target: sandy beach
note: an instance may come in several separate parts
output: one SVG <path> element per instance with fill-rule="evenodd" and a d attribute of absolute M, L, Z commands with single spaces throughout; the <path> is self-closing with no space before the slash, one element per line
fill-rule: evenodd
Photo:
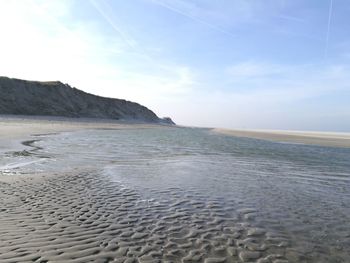
<path fill-rule="evenodd" d="M 298 200 L 289 202 L 289 198 L 300 198 L 291 190 L 294 185 L 281 180 L 277 191 L 268 179 L 260 180 L 261 172 L 267 174 L 291 164 L 271 162 L 265 172 L 266 163 L 257 159 L 247 160 L 245 154 L 231 159 L 225 152 L 218 154 L 216 147 L 223 141 L 221 136 L 214 137 L 205 129 L 178 129 L 160 125 L 137 123 L 63 119 L 15 117 L 0 117 L 0 144 L 3 160 L 25 160 L 31 158 L 45 161 L 17 168 L 0 170 L 0 262 L 133 262 L 137 263 L 164 262 L 196 262 L 215 263 L 254 262 L 263 263 L 318 262 L 320 258 L 333 259 L 331 253 L 313 255 L 313 243 L 307 239 L 296 243 L 288 234 L 290 230 L 300 231 L 298 217 L 292 223 L 293 209 L 287 222 L 292 222 L 288 231 L 281 231 L 281 221 L 277 217 L 287 218 L 282 212 L 287 206 L 299 208 Z M 285 141 L 289 138 L 294 142 L 304 142 L 308 140 L 321 144 L 324 140 L 344 146 L 341 142 L 348 140 L 346 135 L 338 137 L 322 137 L 314 133 L 310 138 L 304 135 L 276 134 L 214 130 L 220 133 L 272 140 Z M 312 202 L 301 210 L 326 213 L 329 209 L 317 210 Z M 336 257 L 350 258 L 345 250 L 336 253 Z M 213 148 L 205 148 L 209 137 L 213 142 Z M 303 232 L 312 230 L 314 225 L 302 227 Z M 304 180 L 302 176 L 298 178 L 294 175 L 293 181 Z M 274 209 L 269 215 L 270 204 L 274 204 Z M 22 155 L 19 151 L 25 147 L 27 151 Z M 265 213 L 273 218 L 260 217 Z M 232 199 L 224 196 L 232 192 Z M 197 137 L 199 141 L 189 145 Z M 311 255 L 316 261 L 308 261 Z M 344 215 L 340 220 L 348 220 Z M 41 148 L 45 144 L 48 150 Z M 346 246 L 347 239 L 342 240 Z M 262 200 L 260 206 L 255 205 Z"/>
<path fill-rule="evenodd" d="M 117 121 L 105 119 L 74 118 L 57 117 L 13 116 L 9 115 L 9 116 L 4 115 L 0 117 L 0 148 L 13 147 L 18 147 L 21 141 L 24 141 L 28 139 L 33 135 L 48 134 L 52 134 L 61 132 L 74 131 L 88 129 L 118 129 L 139 128 L 166 127 L 161 125 L 127 121 Z"/>
<path fill-rule="evenodd" d="M 243 209 L 235 215 L 236 221 L 232 222 L 232 217 L 227 215 L 226 208 L 220 202 L 213 200 L 207 201 L 187 192 L 174 193 L 171 187 L 163 192 L 170 199 L 165 202 L 142 199 L 137 191 L 129 189 L 117 182 L 113 182 L 91 163 L 84 166 L 67 168 L 53 172 L 43 172 L 39 170 L 31 173 L 0 173 L 0 198 L 1 202 L 0 217 L 0 262 L 148 262 L 231 262 L 234 258 L 246 262 L 266 257 L 270 260 L 284 259 L 283 254 L 275 254 L 283 251 L 275 245 L 285 241 L 283 237 L 253 226 L 248 222 L 254 213 L 254 209 Z M 164 126 L 144 124 L 100 121 L 97 123 L 90 120 L 77 121 L 69 119 L 2 117 L 0 121 L 0 135 L 1 147 L 7 150 L 11 147 L 18 148 L 23 141 L 30 139 L 34 136 L 92 129 L 150 129 Z M 238 246 L 250 246 L 251 250 L 242 250 Z"/>
<path fill-rule="evenodd" d="M 303 144 L 307 144 L 323 146 L 336 147 L 350 147 L 350 133 L 332 132 L 322 132 L 294 131 L 272 130 L 240 130 L 220 129 L 216 128 L 211 131 L 218 133 L 240 137 L 245 137 L 259 139 L 281 142 Z"/>
<path fill-rule="evenodd" d="M 12 116 L 0 115 L 0 138 L 4 140 L 22 138 L 32 135 L 46 133 L 52 133 L 77 130 L 82 129 L 119 129 L 135 127 L 140 128 L 165 127 L 163 125 L 151 124 L 133 121 L 120 121 L 108 119 L 75 118 L 55 117 L 48 117 Z"/>
<path fill-rule="evenodd" d="M 1 202 L 0 215 L 0 262 L 135 262 L 137 256 L 143 262 L 154 262 L 153 255 L 160 248 L 157 244 L 161 243 L 165 235 L 153 236 L 153 240 L 146 240 L 145 227 L 149 225 L 147 219 L 147 214 L 140 214 L 143 204 L 136 204 L 137 195 L 115 183 L 111 182 L 102 176 L 97 176 L 92 164 L 88 169 L 71 168 L 69 174 L 58 171 L 54 173 L 12 174 L 0 173 L 0 198 Z M 48 118 L 4 116 L 0 118 L 0 146 L 2 150 L 18 149 L 22 142 L 32 138 L 32 136 L 91 129 L 147 129 L 164 126 L 150 124 L 90 119 Z M 164 228 L 160 219 L 152 228 L 159 231 Z M 136 223 L 142 217 L 144 222 Z"/>
<path fill-rule="evenodd" d="M 0 263 L 350 263 L 350 87 L 350 1 L 252 1 L 138 0 L 134 1 L 110 0 L 0 0 Z"/>
<path fill-rule="evenodd" d="M 104 235 L 116 236 L 121 233 L 117 225 L 113 224 L 108 225 L 108 219 L 116 208 L 124 211 L 117 214 L 119 218 L 123 218 L 125 224 L 129 224 L 128 220 L 129 216 L 125 216 L 125 208 L 130 204 L 132 194 L 119 192 L 108 193 L 109 186 L 105 181 L 94 178 L 88 178 L 92 171 L 91 169 L 83 176 L 84 170 L 66 175 L 59 172 L 53 174 L 39 173 L 12 176 L 0 173 L 0 198 L 2 202 L 0 213 L 0 262 L 48 262 L 45 258 L 50 258 L 49 262 L 107 262 L 111 259 L 118 258 L 117 262 L 123 262 L 127 251 L 127 243 L 126 248 L 108 247 L 107 237 Z M 138 129 L 152 128 L 159 125 L 108 120 L 57 118 L 50 117 L 2 116 L 0 120 L 0 150 L 6 150 L 22 148 L 21 142 L 31 139 L 33 135 L 51 134 L 88 129 Z M 115 201 L 120 199 L 107 209 L 103 208 L 107 202 Z M 141 253 L 147 255 L 147 249 Z M 95 196 L 98 200 L 91 198 Z"/>

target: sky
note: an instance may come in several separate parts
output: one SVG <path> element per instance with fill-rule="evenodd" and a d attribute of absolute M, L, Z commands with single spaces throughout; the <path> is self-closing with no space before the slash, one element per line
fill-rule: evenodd
<path fill-rule="evenodd" d="M 59 80 L 72 86 L 97 95 L 125 99 L 137 102 L 148 107 L 161 117 L 170 116 L 177 124 L 193 126 L 245 129 L 277 129 L 339 131 L 350 131 L 350 3 L 346 0 L 141 0 L 52 0 L 48 1 L 34 0 L 0 0 L 0 75 L 15 78 L 44 81 Z"/>

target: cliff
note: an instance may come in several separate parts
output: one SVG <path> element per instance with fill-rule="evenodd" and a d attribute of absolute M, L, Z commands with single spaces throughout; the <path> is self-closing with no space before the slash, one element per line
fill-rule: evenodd
<path fill-rule="evenodd" d="M 175 124 L 168 118 L 161 119 L 153 112 L 147 108 L 137 103 L 119 99 L 107 98 L 94 95 L 85 92 L 58 81 L 48 82 L 30 81 L 17 79 L 13 79 L 5 77 L 0 77 L 0 114 L 23 115 L 54 116 L 72 117 L 95 118 L 113 119 L 122 120 L 132 120 L 145 122 Z"/>

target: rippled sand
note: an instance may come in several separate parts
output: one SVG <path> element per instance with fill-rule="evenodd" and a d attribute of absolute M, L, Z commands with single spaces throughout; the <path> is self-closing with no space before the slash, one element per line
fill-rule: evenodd
<path fill-rule="evenodd" d="M 243 209 L 232 215 L 232 207 L 223 206 L 221 202 L 213 200 L 209 201 L 194 193 L 173 193 L 169 190 L 169 199 L 165 201 L 144 200 L 134 191 L 112 182 L 102 175 L 98 176 L 90 172 L 62 175 L 39 175 L 13 178 L 5 177 L 0 178 L 0 199 L 4 200 L 0 212 L 0 233 L 1 237 L 0 262 L 239 262 L 287 262 L 285 258 L 296 258 L 298 253 L 286 250 L 287 240 L 282 236 L 251 225 L 250 218 L 254 216 L 254 209 Z"/>
<path fill-rule="evenodd" d="M 348 189 L 350 176 L 349 149 L 284 144 L 215 134 L 206 129 L 170 128 L 152 125 L 121 123 L 101 123 L 37 120 L 13 120 L 0 120 L 0 145 L 1 149 L 0 172 L 0 262 L 208 262 L 304 263 L 349 262 L 350 193 Z M 23 143 L 11 148 L 13 139 Z"/>

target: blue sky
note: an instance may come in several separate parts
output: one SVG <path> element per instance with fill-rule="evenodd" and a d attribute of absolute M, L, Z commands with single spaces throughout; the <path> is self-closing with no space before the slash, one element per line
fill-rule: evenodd
<path fill-rule="evenodd" d="M 46 1 L 24 0 L 0 0 L 0 75 L 35 80 L 59 80 L 91 93 L 136 101 L 152 109 L 160 116 L 170 116 L 179 124 L 201 126 L 254 129 L 278 129 L 350 131 L 350 11 L 350 4 L 344 0 L 228 0 L 223 1 L 147 0 L 124 1 L 120 0 L 58 0 Z"/>

